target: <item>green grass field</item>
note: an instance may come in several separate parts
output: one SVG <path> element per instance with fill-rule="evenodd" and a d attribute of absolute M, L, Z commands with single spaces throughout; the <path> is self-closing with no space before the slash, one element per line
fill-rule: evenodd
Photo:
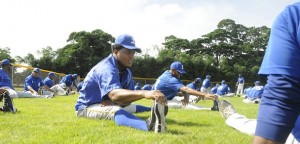
<path fill-rule="evenodd" d="M 70 96 L 58 96 L 50 99 L 38 98 L 26 98 L 14 99 L 14 103 L 18 110 L 17 114 L 5 113 L 0 113 L 0 143 L 44 143 L 102 143 L 118 143 L 122 144 L 126 143 L 130 144 L 135 143 L 163 143 L 161 144 L 169 143 L 176 144 L 180 143 L 223 144 L 236 144 L 251 143 L 253 137 L 241 133 L 225 124 L 225 120 L 221 116 L 218 111 L 203 111 L 174 109 L 170 109 L 167 117 L 168 133 L 163 133 L 146 132 L 127 127 L 122 127 L 115 125 L 114 121 L 106 120 L 99 120 L 83 118 L 79 118 L 75 116 L 74 107 L 78 94 Z M 245 115 L 250 118 L 256 118 L 258 105 L 250 104 L 244 104 L 241 97 L 235 97 L 231 98 L 225 98 L 234 105 L 238 112 Z M 211 107 L 213 101 L 207 100 L 198 102 L 199 105 Z M 149 106 L 153 103 L 149 100 L 141 100 L 135 103 Z M 150 116 L 150 112 L 136 114 L 139 118 L 146 119 Z"/>

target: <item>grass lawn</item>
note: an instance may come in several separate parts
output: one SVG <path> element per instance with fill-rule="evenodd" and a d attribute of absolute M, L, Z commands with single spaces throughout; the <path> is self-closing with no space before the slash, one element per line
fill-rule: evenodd
<path fill-rule="evenodd" d="M 127 127 L 121 127 L 116 125 L 114 121 L 104 120 L 98 120 L 83 118 L 76 118 L 74 110 L 74 105 L 77 99 L 78 94 L 70 96 L 58 96 L 50 99 L 40 98 L 26 98 L 14 99 L 14 103 L 18 110 L 17 114 L 5 113 L 0 113 L 0 143 L 44 143 L 102 143 L 118 143 L 122 144 L 126 143 L 130 144 L 135 143 L 163 143 L 161 144 L 169 143 L 176 144 L 180 143 L 223 144 L 236 144 L 251 143 L 253 137 L 241 133 L 226 125 L 224 120 L 217 111 L 203 111 L 174 109 L 170 109 L 167 116 L 168 132 L 163 134 L 159 133 L 149 132 L 142 131 Z M 237 97 L 225 98 L 234 105 L 238 112 L 245 115 L 250 118 L 256 118 L 258 105 L 241 103 L 243 98 Z M 211 107 L 213 101 L 207 100 L 198 102 L 199 105 Z M 150 112 L 136 114 L 139 118 L 146 119 L 150 116 Z M 149 100 L 141 100 L 135 103 L 151 106 L 152 102 Z"/>

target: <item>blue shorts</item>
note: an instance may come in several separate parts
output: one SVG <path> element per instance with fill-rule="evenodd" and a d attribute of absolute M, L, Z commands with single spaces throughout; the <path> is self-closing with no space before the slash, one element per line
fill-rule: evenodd
<path fill-rule="evenodd" d="M 257 121 L 257 125 L 255 135 L 258 136 L 275 141 L 283 143 L 285 142 L 292 129 L 294 128 L 296 120 L 299 114 L 300 110 L 300 79 L 294 77 L 283 75 L 269 75 L 267 84 L 265 87 L 260 104 Z"/>

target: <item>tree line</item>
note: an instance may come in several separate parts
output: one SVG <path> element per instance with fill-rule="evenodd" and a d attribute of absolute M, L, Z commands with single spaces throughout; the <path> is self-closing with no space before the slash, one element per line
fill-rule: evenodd
<path fill-rule="evenodd" d="M 169 69 L 170 64 L 174 61 L 178 61 L 182 62 L 187 73 L 181 79 L 192 80 L 198 77 L 205 78 L 206 75 L 212 75 L 211 80 L 217 82 L 223 80 L 234 83 L 236 82 L 238 74 L 243 74 L 247 82 L 251 83 L 257 80 L 265 81 L 257 74 L 265 52 L 271 29 L 265 26 L 259 27 L 247 27 L 237 23 L 233 20 L 229 19 L 224 19 L 219 22 L 216 29 L 200 37 L 190 41 L 186 39 L 177 37 L 173 35 L 166 36 L 161 48 L 156 45 L 148 49 L 143 53 L 136 56 L 134 65 L 131 69 L 135 77 L 156 78 L 161 75 L 164 71 Z M 13 59 L 10 55 L 10 48 L 0 48 L 1 53 L 0 56 L 1 59 L 7 58 L 14 62 L 27 64 L 32 66 L 63 73 L 76 73 L 84 78 L 91 68 L 111 53 L 111 44 L 115 39 L 112 35 L 99 29 L 90 32 L 84 31 L 76 32 L 72 32 L 67 39 L 68 44 L 61 48 L 59 48 L 55 51 L 49 46 L 37 51 L 39 58 L 31 53 L 24 57 L 17 56 Z M 150 51 L 158 51 L 158 56 L 151 56 Z"/>

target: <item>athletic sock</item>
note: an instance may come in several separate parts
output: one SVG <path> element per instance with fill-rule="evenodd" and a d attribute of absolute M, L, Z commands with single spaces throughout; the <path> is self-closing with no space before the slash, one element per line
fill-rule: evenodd
<path fill-rule="evenodd" d="M 136 105 L 136 113 L 142 112 L 151 111 L 151 108 L 149 107 L 144 106 L 140 105 Z"/>
<path fill-rule="evenodd" d="M 118 110 L 115 114 L 115 115 L 114 119 L 117 125 L 122 126 L 126 126 L 142 130 L 147 131 L 149 131 L 147 125 L 146 121 L 143 120 L 126 111 L 122 109 Z"/>

